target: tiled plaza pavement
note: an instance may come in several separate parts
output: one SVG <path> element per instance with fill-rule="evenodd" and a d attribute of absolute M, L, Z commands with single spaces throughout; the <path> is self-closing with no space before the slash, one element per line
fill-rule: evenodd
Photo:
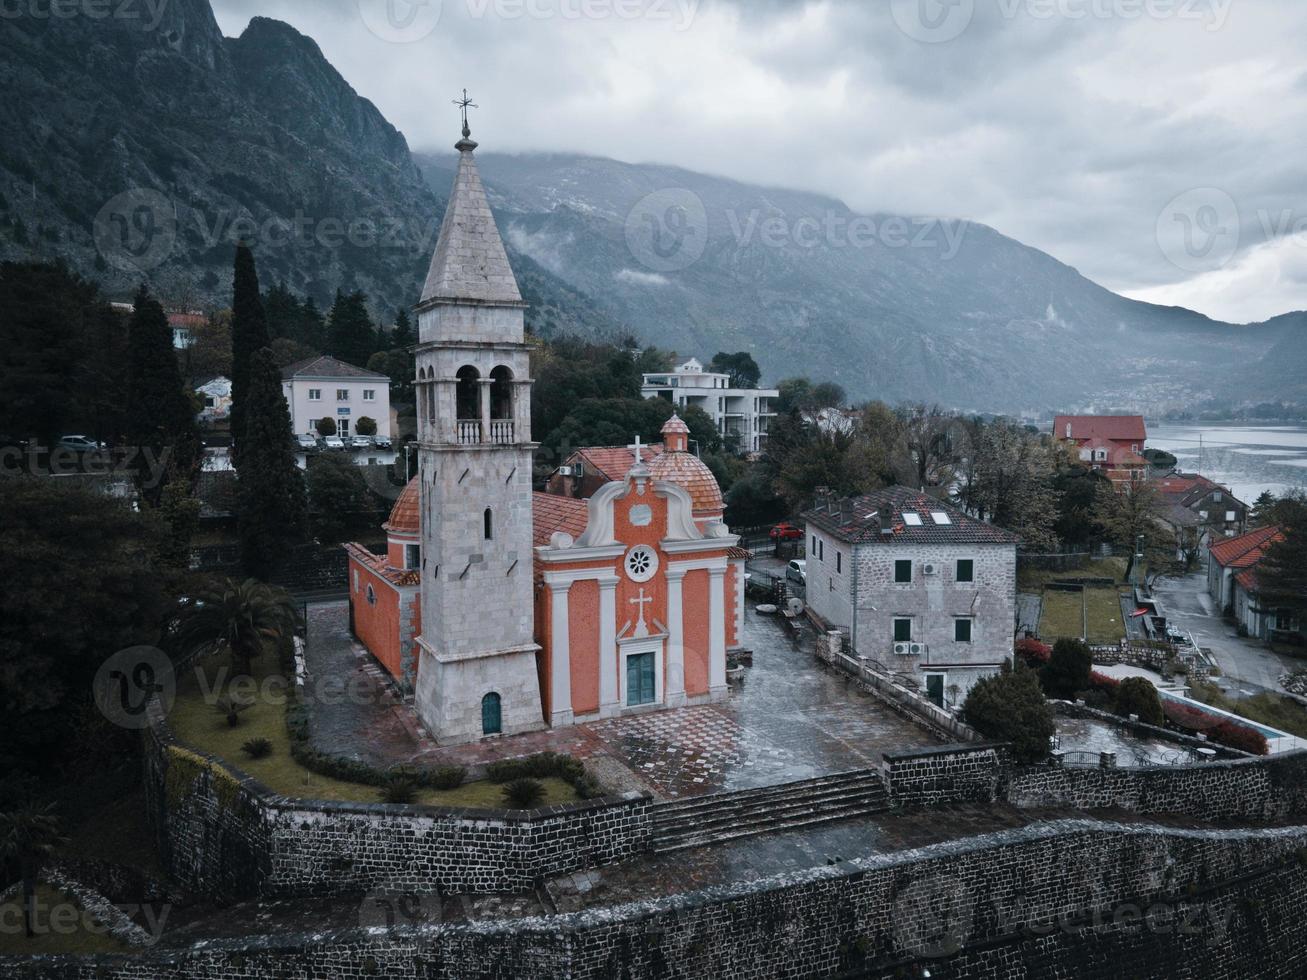
<path fill-rule="evenodd" d="M 547 750 L 567 753 L 586 760 L 606 786 L 615 791 L 644 788 L 664 799 L 774 784 L 877 765 L 884 752 L 937 744 L 937 740 L 813 658 L 809 638 L 797 643 L 785 635 L 776 620 L 748 610 L 743 643 L 754 651 L 753 664 L 727 702 L 593 722 L 567 728 L 488 740 L 465 746 L 439 748 L 414 724 L 412 709 L 395 700 L 380 668 L 348 635 L 346 605 L 332 602 L 309 607 L 308 669 L 319 685 L 323 677 L 351 675 L 351 695 L 330 704 L 324 699 L 314 705 L 313 740 L 318 749 L 362 758 L 377 766 L 411 761 L 424 765 L 460 764 L 472 766 Z"/>

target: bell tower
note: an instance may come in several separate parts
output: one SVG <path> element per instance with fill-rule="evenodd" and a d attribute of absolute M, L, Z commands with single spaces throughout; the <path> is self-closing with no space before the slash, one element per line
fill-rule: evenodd
<path fill-rule="evenodd" d="M 419 341 L 416 350 L 422 553 L 421 631 L 415 697 L 417 714 L 440 745 L 467 742 L 489 735 L 524 732 L 544 727 L 533 633 L 533 567 L 529 349 L 524 340 L 524 304 L 479 178 L 465 112 L 471 104 L 464 95 L 463 132 L 456 176 L 417 311 Z"/>

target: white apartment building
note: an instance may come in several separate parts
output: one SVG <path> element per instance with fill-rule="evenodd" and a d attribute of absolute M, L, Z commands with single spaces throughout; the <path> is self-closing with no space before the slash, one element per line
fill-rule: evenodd
<path fill-rule="evenodd" d="M 388 376 L 360 368 L 326 355 L 320 355 L 283 367 L 283 390 L 290 410 L 292 430 L 295 435 L 317 435 L 317 422 L 326 416 L 333 419 L 342 438 L 353 437 L 359 419 L 366 416 L 376 422 L 376 437 L 388 439 L 393 438 Z"/>
<path fill-rule="evenodd" d="M 647 398 L 662 397 L 674 403 L 680 411 L 687 406 L 696 406 L 704 410 L 713 420 L 724 439 L 736 438 L 740 453 L 758 453 L 764 447 L 769 424 L 774 415 L 774 400 L 780 395 L 777 389 L 731 388 L 729 374 L 707 372 L 701 362 L 692 358 L 667 373 L 650 373 L 643 376 L 642 395 Z"/>

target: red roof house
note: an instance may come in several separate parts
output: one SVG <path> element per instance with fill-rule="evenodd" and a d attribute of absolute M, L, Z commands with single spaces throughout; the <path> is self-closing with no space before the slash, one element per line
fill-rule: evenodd
<path fill-rule="evenodd" d="M 1142 455 L 1146 439 L 1146 427 L 1142 416 L 1084 416 L 1058 415 L 1054 422 L 1054 435 L 1057 439 L 1072 442 L 1078 447 L 1080 460 L 1094 469 L 1103 471 L 1114 484 L 1127 485 L 1146 476 L 1148 462 Z"/>

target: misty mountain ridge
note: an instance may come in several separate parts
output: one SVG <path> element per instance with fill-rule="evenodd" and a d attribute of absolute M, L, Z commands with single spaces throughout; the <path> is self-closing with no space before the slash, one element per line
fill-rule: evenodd
<path fill-rule="evenodd" d="M 1085 406 L 1158 409 L 1216 396 L 1235 402 L 1307 398 L 1307 315 L 1298 312 L 1248 327 L 1221 323 L 1190 311 L 1135 302 L 1106 290 L 1050 256 L 975 222 L 856 214 L 836 199 L 808 192 L 759 187 L 682 168 L 560 153 L 513 155 L 493 152 L 494 134 L 478 133 L 480 168 L 536 330 L 617 339 L 631 332 L 643 342 L 706 358 L 719 350 L 752 352 L 769 380 L 800 373 L 841 382 L 852 397 L 936 401 L 959 409 L 1043 412 Z M 255 17 L 238 39 L 222 37 L 207 0 L 175 0 L 161 9 L 158 30 L 133 20 L 7 20 L 0 44 L 6 94 L 0 113 L 9 137 L 0 148 L 0 258 L 62 258 L 117 298 L 128 298 L 143 272 L 173 305 L 228 304 L 232 245 L 242 234 L 252 240 L 262 277 L 328 304 L 337 289 L 363 289 L 380 316 L 415 302 L 453 175 L 456 152 L 412 154 L 404 137 L 326 61 L 315 42 L 282 22 Z"/>

